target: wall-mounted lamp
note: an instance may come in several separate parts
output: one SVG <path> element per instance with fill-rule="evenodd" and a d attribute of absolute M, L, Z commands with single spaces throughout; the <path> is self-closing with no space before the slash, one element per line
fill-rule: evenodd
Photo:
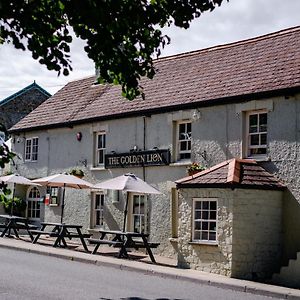
<path fill-rule="evenodd" d="M 200 119 L 201 117 L 201 112 L 197 109 L 196 108 L 193 112 L 192 117 L 194 121 L 195 119 L 195 121 Z"/>
<path fill-rule="evenodd" d="M 81 132 L 77 132 L 76 135 L 77 141 L 81 141 L 82 139 L 82 133 Z"/>

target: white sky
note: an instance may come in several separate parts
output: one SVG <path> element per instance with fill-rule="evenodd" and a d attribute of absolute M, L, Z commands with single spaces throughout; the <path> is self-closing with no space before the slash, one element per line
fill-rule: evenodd
<path fill-rule="evenodd" d="M 204 48 L 216 45 L 224 44 L 265 34 L 294 26 L 300 25 L 300 0 L 231 0 L 228 2 L 225 0 L 222 6 L 211 13 L 206 13 L 192 23 L 191 27 L 187 30 L 175 28 L 168 28 L 163 32 L 171 37 L 171 44 L 167 46 L 163 52 L 163 56 L 175 54 Z M 56 72 L 52 71 L 48 71 L 46 67 L 33 60 L 30 53 L 15 49 L 10 45 L 0 45 L 0 101 L 32 83 L 34 80 L 43 88 L 52 94 L 64 86 L 67 82 L 94 74 L 94 65 L 92 61 L 88 59 L 86 54 L 83 49 L 84 43 L 79 40 L 74 40 L 71 50 L 71 55 L 73 71 L 70 75 L 66 77 L 62 75 L 58 78 Z"/>

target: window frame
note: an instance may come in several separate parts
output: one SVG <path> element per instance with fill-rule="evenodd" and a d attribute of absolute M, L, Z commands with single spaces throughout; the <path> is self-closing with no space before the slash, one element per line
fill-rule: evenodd
<path fill-rule="evenodd" d="M 29 137 L 31 138 L 26 138 L 25 141 L 24 158 L 25 162 L 37 162 L 38 160 L 38 154 L 39 142 L 38 144 L 39 138 L 37 137 Z M 28 148 L 27 143 L 30 142 L 30 146 Z M 34 142 L 37 141 L 37 143 Z"/>
<path fill-rule="evenodd" d="M 104 215 L 105 205 L 105 194 L 102 192 L 95 192 L 94 194 L 93 192 L 92 209 L 92 213 L 91 228 L 102 228 L 104 227 L 105 219 Z M 97 198 L 99 195 L 100 199 L 99 198 L 100 203 L 99 207 L 96 207 L 97 202 Z M 97 216 L 97 212 L 99 212 L 99 224 L 97 224 L 98 217 Z"/>
<path fill-rule="evenodd" d="M 137 232 L 142 233 L 147 233 L 147 213 L 146 208 L 147 210 L 147 203 L 146 205 L 147 200 L 147 196 L 146 194 L 138 193 L 132 193 L 132 198 L 131 213 L 130 220 L 131 218 L 130 226 L 130 230 L 134 232 L 136 232 L 135 229 L 135 216 L 139 216 L 140 224 L 140 230 Z M 139 213 L 140 211 L 140 200 L 142 196 L 144 200 L 144 211 L 141 215 L 141 213 L 136 214 L 135 212 L 134 214 L 134 197 L 137 196 L 139 197 Z M 143 217 L 143 225 L 141 221 L 141 220 Z M 142 227 L 144 227 L 144 231 L 142 231 Z"/>
<path fill-rule="evenodd" d="M 28 196 L 26 200 L 27 204 L 26 213 L 27 218 L 30 220 L 37 221 L 41 220 L 41 215 L 42 211 L 41 204 L 41 192 L 38 188 L 38 187 L 31 186 L 28 191 Z M 30 197 L 30 194 L 34 189 L 37 197 Z M 29 204 L 30 202 L 30 206 Z M 38 211 L 38 215 L 37 213 Z"/>
<path fill-rule="evenodd" d="M 253 110 L 251 111 L 247 111 L 246 114 L 246 126 L 245 141 L 246 145 L 245 152 L 245 157 L 250 158 L 257 158 L 255 159 L 266 158 L 268 155 L 268 111 L 266 110 Z M 260 145 L 262 144 L 256 145 L 251 145 L 251 136 L 256 134 L 259 135 L 259 144 L 261 135 L 265 134 L 266 136 L 266 144 Z M 257 128 L 258 126 L 258 131 L 254 133 L 250 133 L 250 116 L 254 116 L 252 115 L 257 115 L 258 117 Z M 267 118 L 266 131 L 260 131 L 259 116 L 262 114 L 266 114 Z M 251 149 L 266 149 L 266 153 L 264 154 L 252 154 L 250 153 Z"/>
<path fill-rule="evenodd" d="M 98 167 L 104 167 L 105 163 L 106 145 L 106 131 L 99 131 L 101 132 L 96 132 L 95 137 L 95 166 Z M 105 145 L 104 146 L 104 148 L 102 144 L 100 148 L 99 146 L 99 136 L 104 136 L 104 143 L 103 142 L 101 143 Z M 99 161 L 100 157 L 100 152 L 103 152 L 103 162 L 100 163 Z"/>
<path fill-rule="evenodd" d="M 47 190 L 47 195 L 49 195 L 49 201 L 48 205 L 51 206 L 58 206 L 60 205 L 60 201 L 62 192 L 62 188 L 60 187 L 56 187 L 52 186 L 54 187 L 48 187 Z"/>
<path fill-rule="evenodd" d="M 192 209 L 192 226 L 191 239 L 192 243 L 206 244 L 217 245 L 218 243 L 218 198 L 193 198 Z M 216 215 L 215 219 L 205 218 L 196 219 L 195 217 L 196 209 L 196 202 L 210 202 L 208 203 L 215 202 L 216 204 L 216 209 L 214 210 L 210 210 L 210 203 L 209 205 L 209 209 L 204 209 L 204 211 L 207 211 L 209 216 L 212 211 L 216 213 Z M 196 221 L 201 223 L 202 226 L 202 222 L 207 222 L 208 224 L 208 229 L 195 229 L 195 225 Z M 195 231 L 199 231 L 201 236 L 202 231 L 203 232 L 207 232 L 208 235 L 208 239 L 200 239 L 202 238 L 196 239 L 195 236 Z M 209 229 L 209 224 L 211 223 L 215 223 L 215 230 L 213 230 Z M 210 240 L 209 237 L 210 233 L 215 233 L 215 240 Z M 197 209 L 201 212 L 201 217 L 202 215 L 203 210 L 202 207 L 202 203 L 201 206 L 201 210 Z"/>
<path fill-rule="evenodd" d="M 176 122 L 176 124 L 177 128 L 176 129 L 176 145 L 177 161 L 191 161 L 192 149 L 192 121 L 190 120 L 183 120 Z M 184 123 L 185 125 L 185 132 L 183 132 L 188 134 L 187 129 L 187 124 L 190 124 L 191 129 L 190 134 L 190 138 L 188 139 L 180 139 L 180 128 Z M 190 149 L 186 150 L 181 150 L 180 148 L 181 143 L 185 143 L 190 144 Z M 181 154 L 186 155 L 184 154 L 189 154 L 189 157 L 187 158 L 181 158 Z"/>

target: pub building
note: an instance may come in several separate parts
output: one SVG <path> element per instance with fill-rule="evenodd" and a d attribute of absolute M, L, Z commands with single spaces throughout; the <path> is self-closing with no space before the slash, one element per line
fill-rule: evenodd
<path fill-rule="evenodd" d="M 177 257 L 179 266 L 241 278 L 269 278 L 300 251 L 299 200 L 300 181 L 294 179 L 299 178 L 300 172 L 297 152 L 299 140 L 299 113 L 300 87 L 299 66 L 300 28 L 296 27 L 252 39 L 163 58 L 155 61 L 156 74 L 153 80 L 143 79 L 141 83 L 145 93 L 145 100 L 139 99 L 129 101 L 121 97 L 121 91 L 118 86 L 97 84 L 95 76 L 70 82 L 9 130 L 13 140 L 13 149 L 18 155 L 11 170 L 32 179 L 77 169 L 83 171 L 84 179 L 95 184 L 126 173 L 133 173 L 163 193 L 159 195 L 151 195 L 130 193 L 126 231 L 148 232 L 151 241 L 161 243 L 154 253 L 168 257 Z M 121 230 L 122 226 L 125 196 L 121 191 L 66 189 L 64 222 L 83 225 L 84 231 L 96 234 L 98 228 Z M 60 189 L 39 187 L 18 187 L 17 194 L 27 199 L 27 216 L 34 221 L 60 222 Z M 206 169 L 189 177 L 187 172 L 193 162 Z M 50 198 L 46 205 L 40 200 L 46 195 Z"/>

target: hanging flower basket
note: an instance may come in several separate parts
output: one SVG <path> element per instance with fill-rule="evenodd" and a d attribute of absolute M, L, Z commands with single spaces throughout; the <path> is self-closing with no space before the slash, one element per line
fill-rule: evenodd
<path fill-rule="evenodd" d="M 193 162 L 188 168 L 187 166 L 187 172 L 189 176 L 191 176 L 195 174 L 204 170 L 206 170 L 204 169 L 206 168 L 198 163 Z"/>
<path fill-rule="evenodd" d="M 70 174 L 79 178 L 85 177 L 84 176 L 84 174 L 83 170 L 79 169 L 72 169 L 70 172 Z"/>

